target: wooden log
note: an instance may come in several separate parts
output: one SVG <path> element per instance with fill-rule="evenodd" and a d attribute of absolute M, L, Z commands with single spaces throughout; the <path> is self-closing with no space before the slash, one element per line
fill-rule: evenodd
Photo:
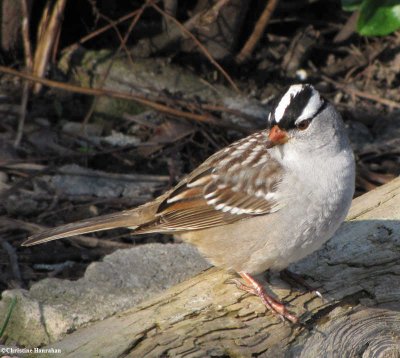
<path fill-rule="evenodd" d="M 290 268 L 306 278 L 308 283 L 319 288 L 324 297 L 324 301 L 312 293 L 289 285 L 274 276 L 269 287 L 279 298 L 287 303 L 290 310 L 300 316 L 302 325 L 293 325 L 268 312 L 257 298 L 237 290 L 233 284 L 229 284 L 230 274 L 215 268 L 209 270 L 132 309 L 73 332 L 51 347 L 61 349 L 63 357 L 247 357 L 396 357 L 400 355 L 400 177 L 391 182 L 354 200 L 346 222 L 335 236 L 322 249 Z"/>

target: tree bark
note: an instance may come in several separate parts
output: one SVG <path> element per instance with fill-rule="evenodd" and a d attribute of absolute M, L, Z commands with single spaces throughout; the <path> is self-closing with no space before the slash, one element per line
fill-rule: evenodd
<path fill-rule="evenodd" d="M 337 234 L 320 250 L 299 263 L 292 265 L 291 270 L 304 276 L 310 285 L 318 288 L 324 296 L 324 301 L 313 293 L 291 286 L 274 276 L 268 288 L 280 299 L 286 302 L 289 310 L 297 314 L 301 320 L 301 325 L 292 325 L 267 311 L 258 298 L 244 293 L 228 282 L 232 275 L 219 269 L 214 268 L 170 289 L 161 295 L 134 308 L 72 333 L 51 347 L 62 349 L 63 357 L 207 357 L 373 357 L 400 357 L 400 177 L 388 184 L 355 199 L 347 219 Z"/>

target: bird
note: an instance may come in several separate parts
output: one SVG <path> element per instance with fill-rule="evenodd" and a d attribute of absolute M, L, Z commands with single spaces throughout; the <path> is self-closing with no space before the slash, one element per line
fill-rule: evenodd
<path fill-rule="evenodd" d="M 238 273 L 242 280 L 235 280 L 236 286 L 240 289 L 260 297 L 267 308 L 282 318 L 295 323 L 300 320 L 287 309 L 285 305 L 268 294 L 255 276 L 268 270 L 279 271 L 315 251 L 331 238 L 345 218 L 350 207 L 355 187 L 355 160 L 341 115 L 311 84 L 292 84 L 276 98 L 265 121 L 265 128 L 233 143 L 213 154 L 171 189 L 153 200 L 135 208 L 92 218 L 48 229 L 30 236 L 22 245 L 29 246 L 76 235 L 122 227 L 132 229 L 134 234 L 155 233 L 172 234 L 176 237 L 195 246 L 211 264 Z"/>

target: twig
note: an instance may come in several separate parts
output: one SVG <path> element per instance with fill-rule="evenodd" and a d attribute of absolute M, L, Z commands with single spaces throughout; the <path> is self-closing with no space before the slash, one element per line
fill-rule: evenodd
<path fill-rule="evenodd" d="M 30 25 L 29 18 L 29 9 L 26 0 L 21 0 L 22 18 L 22 30 L 21 28 L 23 42 L 26 70 L 31 73 L 33 64 L 29 29 Z M 18 147 L 22 138 L 26 115 L 27 106 L 29 98 L 30 89 L 31 85 L 28 81 L 24 81 L 18 122 L 17 133 L 14 143 L 14 147 Z"/>
<path fill-rule="evenodd" d="M 22 17 L 22 27 L 21 25 L 23 43 L 25 59 L 25 65 L 29 71 L 32 67 L 33 63 L 31 46 L 30 39 L 30 33 L 29 29 L 30 25 L 29 16 L 29 9 L 28 7 L 27 0 L 21 0 Z"/>
<path fill-rule="evenodd" d="M 278 0 L 269 0 L 266 5 L 261 15 L 256 24 L 252 33 L 243 47 L 239 53 L 236 57 L 236 62 L 240 64 L 249 58 L 255 47 L 259 41 L 266 27 L 268 22 L 274 11 L 277 5 Z"/>
<path fill-rule="evenodd" d="M 61 160 L 78 158 L 82 158 L 82 152 L 78 152 L 76 153 L 69 153 L 61 155 L 51 155 L 44 157 L 31 157 L 28 159 L 15 159 L 11 161 L 4 162 L 0 162 L 0 169 L 7 169 L 8 165 L 12 165 L 16 163 L 22 164 L 24 163 L 48 161 Z M 122 152 L 143 147 L 153 147 L 154 143 L 145 142 L 145 143 L 128 144 L 124 146 L 99 150 L 84 154 L 87 157 L 92 157 L 97 156 L 101 154 L 106 155 L 111 154 L 117 152 Z M 88 137 L 80 136 L 76 136 L 83 141 L 88 141 Z M 7 192 L 7 190 L 0 193 L 0 202 L 4 198 L 3 194 Z M 250 131 L 242 128 L 242 132 L 246 133 L 250 133 Z M 68 135 L 67 132 L 63 134 Z"/>
<path fill-rule="evenodd" d="M 10 243 L 3 239 L 0 239 L 0 243 L 2 247 L 7 253 L 9 257 L 10 264 L 12 272 L 18 286 L 19 287 L 21 287 L 22 283 L 22 278 L 18 262 L 18 258 L 14 248 Z"/>
<path fill-rule="evenodd" d="M 138 13 L 140 9 L 138 9 L 116 20 L 115 20 L 111 23 L 94 31 L 83 37 L 78 41 L 75 43 L 67 47 L 62 51 L 63 53 L 70 52 L 74 51 L 76 49 L 81 45 L 95 37 L 113 28 L 117 25 L 128 20 L 133 17 Z"/>
<path fill-rule="evenodd" d="M 129 50 L 126 46 L 127 39 L 127 35 L 123 36 L 117 26 L 117 23 L 113 20 L 99 11 L 96 6 L 96 0 L 88 0 L 92 5 L 92 11 L 96 13 L 98 17 L 104 20 L 109 23 L 111 27 L 115 32 L 120 42 L 120 45 L 116 53 L 113 57 L 115 58 L 118 55 L 122 48 L 124 49 L 127 55 L 129 60 L 132 62 L 131 54 Z M 134 18 L 127 32 L 128 36 L 132 29 L 132 23 L 136 24 L 143 12 L 144 8 L 146 8 L 148 4 L 143 4 L 141 8 L 136 11 L 135 12 Z M 108 66 L 112 68 L 113 60 L 112 60 Z M 106 70 L 106 77 L 107 77 L 109 70 Z"/>
<path fill-rule="evenodd" d="M 5 190 L 0 193 L 0 201 L 4 200 L 12 194 L 17 191 L 21 188 L 27 183 L 32 182 L 33 178 L 37 177 L 35 176 L 43 175 L 50 172 L 53 169 L 50 165 L 49 167 L 45 167 L 41 170 L 34 172 L 30 173 L 30 175 L 16 182 L 9 188 Z"/>
<path fill-rule="evenodd" d="M 29 98 L 30 88 L 31 87 L 29 82 L 28 81 L 24 81 L 23 85 L 21 101 L 17 131 L 17 134 L 14 143 L 14 147 L 18 147 L 22 138 L 26 115 L 27 110 L 27 106 Z"/>
<path fill-rule="evenodd" d="M 61 167 L 56 169 L 49 167 L 44 166 L 31 163 L 27 163 L 25 164 L 9 164 L 1 165 L 0 169 L 6 171 L 10 169 L 13 170 L 18 170 L 30 173 L 35 173 L 39 172 L 40 175 L 45 174 L 54 174 L 52 173 L 60 174 L 84 176 L 92 176 L 98 178 L 107 178 L 117 180 L 122 180 L 132 182 L 147 182 L 145 183 L 154 182 L 166 182 L 170 179 L 168 175 L 137 174 L 128 174 L 114 173 L 104 172 L 96 170 L 90 170 L 86 168 L 77 166 L 65 167 Z M 31 176 L 29 179 L 32 180 Z"/>
<path fill-rule="evenodd" d="M 0 66 L 0 72 L 5 73 L 40 83 L 47 86 L 86 95 L 101 96 L 106 96 L 120 99 L 131 100 L 161 112 L 175 117 L 212 124 L 222 127 L 226 127 L 247 133 L 249 129 L 229 123 L 218 118 L 209 113 L 200 114 L 184 111 L 169 107 L 161 103 L 150 100 L 143 96 L 109 90 L 76 86 L 71 84 L 58 82 L 44 78 L 41 78 L 30 74 L 21 72 L 4 66 Z M 187 106 L 191 105 L 193 109 L 195 104 L 187 102 Z M 202 109 L 201 107 L 197 107 L 198 111 Z M 179 103 L 183 104 L 183 100 Z"/>
<path fill-rule="evenodd" d="M 150 5 L 158 12 L 165 17 L 170 21 L 174 23 L 180 28 L 183 33 L 191 38 L 201 50 L 208 59 L 217 69 L 224 77 L 236 92 L 240 93 L 239 89 L 232 79 L 228 74 L 218 63 L 212 56 L 205 46 L 183 25 L 177 20 L 172 16 L 168 14 L 157 5 L 153 3 Z"/>
<path fill-rule="evenodd" d="M 142 15 L 148 4 L 146 3 L 142 5 L 142 6 L 136 14 L 129 27 L 124 37 L 123 38 L 113 21 L 104 15 L 100 14 L 100 16 L 110 23 L 116 32 L 120 40 L 120 45 L 117 50 L 108 64 L 103 76 L 101 77 L 99 85 L 98 83 L 98 88 L 103 88 L 105 82 L 110 72 L 115 60 L 123 48 L 125 51 L 131 64 L 133 64 L 133 60 L 130 51 L 127 49 L 126 44 L 129 36 Z M 97 101 L 95 97 L 90 107 L 84 118 L 82 123 L 84 128 L 88 122 L 94 111 Z M 94 2 L 92 6 L 95 6 Z"/>
<path fill-rule="evenodd" d="M 364 92 L 351 87 L 345 84 L 342 84 L 324 75 L 320 76 L 326 81 L 332 84 L 337 88 L 351 95 L 370 100 L 384 105 L 390 107 L 400 109 L 400 103 L 397 102 L 392 100 L 380 97 L 380 96 L 369 93 Z"/>
<path fill-rule="evenodd" d="M 44 36 L 50 17 L 51 6 L 52 2 L 49 0 L 47 0 L 44 8 L 41 15 L 40 21 L 38 25 L 36 33 L 37 37 L 37 42 Z"/>
<path fill-rule="evenodd" d="M 60 31 L 60 27 L 62 19 L 62 14 L 65 8 L 66 0 L 57 0 L 54 6 L 51 14 L 48 21 L 43 22 L 43 35 L 39 37 L 38 44 L 35 53 L 33 65 L 33 73 L 41 78 L 44 75 L 46 67 L 48 63 L 51 53 L 53 49 L 57 33 Z M 37 93 L 41 90 L 41 84 L 36 84 L 34 87 L 34 92 Z"/>
<path fill-rule="evenodd" d="M 66 168 L 62 167 L 55 171 L 60 174 L 70 175 L 85 176 L 99 178 L 104 178 L 116 180 L 121 180 L 129 182 L 143 182 L 148 183 L 152 182 L 157 183 L 163 183 L 168 182 L 169 176 L 165 175 L 137 174 L 127 174 L 115 173 L 103 172 L 95 170 L 89 170 L 85 168 L 81 167 L 70 167 Z"/>

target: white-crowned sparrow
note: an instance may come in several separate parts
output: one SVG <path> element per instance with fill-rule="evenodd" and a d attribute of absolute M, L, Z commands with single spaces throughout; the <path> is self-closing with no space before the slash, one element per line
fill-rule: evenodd
<path fill-rule="evenodd" d="M 136 208 L 57 227 L 31 236 L 23 245 L 27 246 L 70 236 L 120 227 L 129 227 L 138 234 L 156 232 L 171 233 L 192 244 L 214 265 L 236 270 L 247 284 L 237 283 L 238 287 L 261 297 L 267 307 L 293 322 L 297 322 L 297 317 L 289 313 L 283 305 L 266 294 L 258 283 L 250 276 L 269 269 L 280 270 L 317 249 L 333 235 L 347 214 L 354 193 L 355 167 L 353 155 L 341 117 L 332 105 L 321 97 L 311 85 L 293 85 L 278 98 L 268 118 L 267 129 L 253 134 L 228 146 L 213 155 L 169 191 L 152 201 Z"/>

